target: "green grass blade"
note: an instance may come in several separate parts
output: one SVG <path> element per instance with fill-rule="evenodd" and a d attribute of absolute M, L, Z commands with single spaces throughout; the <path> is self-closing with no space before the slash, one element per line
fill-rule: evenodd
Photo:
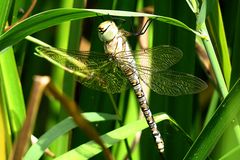
<path fill-rule="evenodd" d="M 119 11 L 108 10 L 86 9 L 69 9 L 63 8 L 61 9 L 55 9 L 43 12 L 32 16 L 25 20 L 21 22 L 5 33 L 1 36 L 0 37 L 0 45 L 1 43 L 0 50 L 1 50 L 10 45 L 12 45 L 23 39 L 27 36 L 32 34 L 43 29 L 59 24 L 65 21 L 75 20 L 79 19 L 92 17 L 103 14 L 108 15 L 117 16 L 138 17 L 144 17 L 142 16 L 153 18 L 157 20 L 183 28 L 193 32 L 198 35 L 201 36 L 200 34 L 189 27 L 180 21 L 177 20 L 169 17 L 160 16 L 135 12 Z"/>
<path fill-rule="evenodd" d="M 39 140 L 36 144 L 32 145 L 25 155 L 24 158 L 24 160 L 32 160 L 39 159 L 42 155 L 43 154 L 45 149 L 57 138 L 62 135 L 66 133 L 74 128 L 78 127 L 77 126 L 74 121 L 71 117 L 68 117 L 56 125 L 43 135 L 39 139 Z M 93 113 L 83 113 L 84 117 L 91 122 L 96 122 L 110 120 L 116 120 L 118 116 L 102 113 L 97 113 L 91 112 Z"/>
<path fill-rule="evenodd" d="M 235 160 L 239 159 L 240 147 L 240 146 L 238 146 L 234 148 L 226 154 L 220 158 L 218 159 L 221 160 Z"/>
<path fill-rule="evenodd" d="M 5 33 L 0 37 L 0 42 L 2 47 L 0 50 L 4 48 L 9 45 L 14 44 L 23 39 L 27 36 L 32 34 L 43 29 L 59 24 L 65 21 L 73 20 L 90 17 L 96 16 L 95 12 L 90 12 L 85 10 L 77 9 L 53 9 L 55 10 L 51 10 L 47 11 L 34 15 L 23 21 Z M 12 43 L 7 43 L 6 39 L 11 42 Z"/>
<path fill-rule="evenodd" d="M 199 13 L 199 4 L 198 0 L 186 0 L 186 1 L 188 5 L 192 11 L 192 12 L 196 14 Z"/>
<path fill-rule="evenodd" d="M 232 67 L 231 69 L 230 55 L 228 46 L 226 38 L 225 30 L 223 24 L 222 15 L 220 7 L 219 2 L 218 0 L 207 1 L 207 13 L 209 16 L 209 17 L 206 22 L 208 27 L 209 33 L 211 37 L 212 42 L 216 51 L 215 51 L 218 56 L 221 67 L 224 77 L 227 87 L 228 89 L 230 86 L 230 79 L 231 73 Z"/>
<path fill-rule="evenodd" d="M 226 97 L 228 93 L 228 89 L 223 75 L 222 72 L 220 65 L 214 50 L 211 40 L 202 39 L 204 45 L 206 49 L 210 60 L 213 68 L 214 73 L 216 77 L 218 87 L 222 96 L 222 97 Z M 201 29 L 202 31 L 203 29 L 205 33 L 208 34 L 207 27 L 206 29 L 205 23 Z"/>
<path fill-rule="evenodd" d="M 203 130 L 190 149 L 184 159 L 187 160 L 199 160 L 206 159 L 206 158 L 210 153 L 221 136 L 232 120 L 233 120 L 237 113 L 239 113 L 240 109 L 239 96 L 240 98 L 240 79 L 234 86 L 228 95 L 220 105 L 215 113 L 212 118 Z"/>
<path fill-rule="evenodd" d="M 131 135 L 136 134 L 136 132 L 140 131 L 148 127 L 146 121 L 145 123 L 145 119 L 140 119 L 142 120 L 135 121 L 131 123 L 119 128 L 112 131 L 100 137 L 105 142 L 107 147 L 109 147 L 116 143 L 123 140 Z M 57 157 L 56 160 L 63 160 L 67 159 L 71 160 L 78 159 L 88 159 L 96 155 L 102 151 L 102 150 L 95 142 L 91 141 L 89 142 L 84 144 L 66 153 L 61 156 Z M 154 116 L 154 117 L 156 121 L 157 122 L 165 120 L 172 120 L 165 114 L 159 114 L 161 115 Z M 156 146 L 152 146 L 154 150 L 154 148 Z"/>
<path fill-rule="evenodd" d="M 218 87 L 222 96 L 225 97 L 228 93 L 228 89 L 225 81 L 224 76 L 221 69 L 219 61 L 218 61 L 216 53 L 213 46 L 212 40 L 210 39 L 209 32 L 206 26 L 205 21 L 207 9 L 208 2 L 206 1 L 204 1 L 202 5 L 201 10 L 199 16 L 201 18 L 197 20 L 197 30 L 203 32 L 206 36 L 208 38 L 203 38 L 201 39 L 204 45 L 211 63 L 216 79 Z M 229 80 L 229 78 L 226 78 L 226 80 Z"/>
<path fill-rule="evenodd" d="M 2 92 L 1 95 L 5 97 L 4 98 L 6 106 L 5 107 L 8 112 L 10 118 L 11 128 L 14 135 L 15 136 L 20 130 L 22 126 L 25 116 L 25 105 L 22 92 L 19 76 L 18 74 L 13 51 L 11 47 L 9 47 L 1 52 L 0 55 L 0 67 L 1 87 L 0 87 Z"/>

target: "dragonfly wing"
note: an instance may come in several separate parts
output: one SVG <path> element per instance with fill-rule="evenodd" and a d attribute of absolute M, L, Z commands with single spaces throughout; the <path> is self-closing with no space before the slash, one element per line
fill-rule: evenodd
<path fill-rule="evenodd" d="M 169 68 L 175 64 L 181 59 L 183 54 L 181 50 L 173 46 L 165 45 L 161 45 L 153 48 L 144 49 L 140 50 L 131 51 L 134 56 L 138 70 L 144 70 L 150 68 L 155 71 L 160 71 L 165 70 Z M 129 57 L 125 57 L 122 59 L 126 58 L 127 59 Z"/>
<path fill-rule="evenodd" d="M 154 72 L 145 70 L 145 72 L 140 72 L 139 71 L 141 80 L 150 88 L 157 93 L 161 95 L 176 96 L 190 94 L 194 94 L 200 92 L 206 88 L 207 86 L 205 82 L 199 78 L 190 74 L 169 70 Z"/>
<path fill-rule="evenodd" d="M 114 61 L 109 59 L 104 53 L 94 52 L 89 52 L 69 51 L 67 50 L 40 46 L 36 48 L 38 55 L 46 59 L 56 65 L 73 74 L 77 76 L 77 80 L 85 86 L 93 89 L 105 92 L 112 93 L 117 93 L 123 91 L 127 87 L 128 81 L 125 77 L 122 72 L 117 66 Z"/>
<path fill-rule="evenodd" d="M 104 67 L 100 67 L 100 69 L 96 70 L 92 70 L 92 74 L 88 77 L 84 78 L 78 78 L 78 81 L 85 86 L 92 89 L 101 91 L 114 94 L 115 93 L 119 93 L 127 89 L 129 85 L 128 86 L 128 81 L 125 77 L 122 72 L 116 65 L 111 65 L 114 63 L 107 63 L 109 64 L 105 64 Z"/>

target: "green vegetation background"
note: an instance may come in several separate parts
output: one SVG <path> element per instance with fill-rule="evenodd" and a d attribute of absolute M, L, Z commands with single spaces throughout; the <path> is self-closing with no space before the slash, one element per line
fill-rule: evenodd
<path fill-rule="evenodd" d="M 71 1 L 63 1 L 38 1 L 31 15 L 55 8 L 85 8 L 132 11 L 142 12 L 148 10 L 154 10 L 154 14 L 174 18 L 184 23 L 191 28 L 204 33 L 204 23 L 200 20 L 204 19 L 214 48 L 213 54 L 217 56 L 217 60 L 222 72 L 210 74 L 210 80 L 204 71 L 203 66 L 196 53 L 196 35 L 179 27 L 160 22 L 155 20 L 150 28 L 148 41 L 151 46 L 166 44 L 175 46 L 181 49 L 184 54 L 183 59 L 178 64 L 174 66 L 174 70 L 190 73 L 202 78 L 209 84 L 207 90 L 199 94 L 176 97 L 161 96 L 153 92 L 149 92 L 149 99 L 150 107 L 153 113 L 165 113 L 171 117 L 167 120 L 161 120 L 158 124 L 164 139 L 166 147 L 165 159 L 203 159 L 207 157 L 211 159 L 238 159 L 240 154 L 239 145 L 240 141 L 239 137 L 240 133 L 238 119 L 240 104 L 237 100 L 239 89 L 238 83 L 231 93 L 224 89 L 224 85 L 229 90 L 239 78 L 239 18 L 240 12 L 238 8 L 240 1 L 236 0 L 229 2 L 227 0 L 207 2 L 206 19 L 201 16 L 205 15 L 201 11 L 197 18 L 187 3 L 192 1 L 163 0 L 147 1 L 125 0 L 87 1 L 87 5 L 81 0 Z M 139 116 L 139 108 L 132 90 L 128 90 L 122 94 L 111 95 L 86 88 L 75 82 L 75 77 L 33 54 L 36 44 L 23 39 L 19 42 L 12 42 L 11 46 L 1 51 L 0 56 L 0 87 L 1 91 L 0 98 L 0 129 L 1 133 L 0 148 L 0 159 L 7 159 L 12 149 L 12 145 L 20 130 L 26 114 L 25 107 L 29 98 L 34 75 L 50 75 L 54 84 L 68 96 L 75 100 L 83 112 L 90 112 L 116 114 L 113 106 L 116 105 L 121 116 L 123 124 L 135 123 Z M 79 50 L 81 41 L 85 38 L 93 51 L 103 51 L 102 45 L 97 36 L 97 26 L 102 21 L 101 17 L 93 15 L 95 17 L 68 22 L 39 31 L 33 29 L 32 36 L 50 45 L 60 48 L 67 48 L 73 50 Z M 58 101 L 44 97 L 42 100 L 33 134 L 39 137 L 68 116 L 66 112 Z M 20 1 L 0 0 L 0 33 L 4 35 L 4 30 L 7 20 L 9 25 L 16 23 L 23 15 L 22 10 L 26 11 L 31 4 L 30 0 Z M 71 154 L 68 150 L 79 146 L 90 140 L 81 129 L 76 128 L 56 139 L 49 147 L 57 156 L 67 153 Z M 160 159 L 149 129 L 144 129 L 141 135 L 140 141 L 134 148 L 131 159 Z M 119 127 L 116 121 L 105 120 L 104 122 L 96 122 L 92 123 L 100 135 L 107 133 Z M 124 159 L 127 153 L 125 143 L 121 141 L 111 147 L 112 154 L 117 159 Z M 7 38 L 0 38 L 0 46 L 11 42 L 14 37 L 21 36 L 21 31 Z M 134 23 L 136 31 L 139 26 L 139 18 L 127 17 Z M 130 42 L 133 48 L 139 47 L 137 38 L 131 38 Z M 96 155 L 92 153 L 93 159 L 104 159 L 102 154 Z M 134 134 L 128 137 L 128 143 L 131 144 L 135 137 Z M 131 31 L 131 26 L 127 25 L 123 28 Z M 210 52 L 203 39 L 203 47 Z M 123 134 L 130 131 L 126 129 L 118 135 Z M 41 159 L 53 159 L 45 155 Z M 211 60 L 213 68 L 217 65 Z M 205 130 L 200 134 L 205 125 Z M 221 76 L 225 78 L 221 82 Z M 175 124 L 174 119 L 180 127 Z M 31 159 L 35 158 L 33 153 Z M 201 43 L 198 37 L 197 42 Z M 223 87 L 220 82 L 224 83 Z"/>

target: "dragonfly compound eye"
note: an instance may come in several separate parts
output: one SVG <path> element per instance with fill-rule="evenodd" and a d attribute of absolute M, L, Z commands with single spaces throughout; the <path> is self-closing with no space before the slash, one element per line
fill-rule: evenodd
<path fill-rule="evenodd" d="M 98 35 L 100 40 L 104 42 L 106 42 L 110 41 L 117 35 L 118 31 L 118 29 L 116 25 L 113 21 L 105 21 L 101 23 L 98 27 Z"/>

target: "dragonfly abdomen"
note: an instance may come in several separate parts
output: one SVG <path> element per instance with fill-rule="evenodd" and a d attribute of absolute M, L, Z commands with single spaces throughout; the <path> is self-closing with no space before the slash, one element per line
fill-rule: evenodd
<path fill-rule="evenodd" d="M 164 143 L 161 137 L 160 133 L 157 128 L 157 126 L 148 105 L 146 97 L 143 91 L 142 87 L 140 83 L 139 83 L 133 87 L 135 93 L 137 97 L 138 101 L 140 105 L 140 107 L 143 113 L 150 128 L 151 128 L 152 134 L 154 138 L 157 145 L 158 149 L 160 152 L 164 152 Z"/>
<path fill-rule="evenodd" d="M 151 130 L 153 136 L 157 145 L 159 151 L 163 153 L 164 151 L 164 143 L 161 137 L 161 135 L 157 128 L 157 126 L 148 105 L 147 100 L 140 82 L 137 70 L 132 66 L 131 68 L 128 64 L 127 66 L 122 65 L 121 68 L 125 74 L 128 78 L 129 81 L 133 87 L 133 89 L 137 97 L 138 101 L 140 105 L 141 111 L 142 111 L 147 122 Z M 132 65 L 134 65 L 133 63 Z"/>

